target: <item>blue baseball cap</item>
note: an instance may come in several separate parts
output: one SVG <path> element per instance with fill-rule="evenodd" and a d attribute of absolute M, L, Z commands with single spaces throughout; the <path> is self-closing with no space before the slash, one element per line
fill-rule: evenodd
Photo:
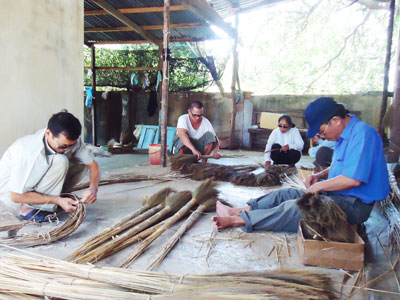
<path fill-rule="evenodd" d="M 305 118 L 308 125 L 307 138 L 312 138 L 317 134 L 322 123 L 326 118 L 334 112 L 337 103 L 330 97 L 320 97 L 315 100 L 308 105 L 305 111 Z"/>

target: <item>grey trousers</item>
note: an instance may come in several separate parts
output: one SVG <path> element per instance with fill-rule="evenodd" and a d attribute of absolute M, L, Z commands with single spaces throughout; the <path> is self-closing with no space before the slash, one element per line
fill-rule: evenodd
<path fill-rule="evenodd" d="M 204 150 L 205 146 L 211 143 L 214 143 L 214 148 L 215 146 L 216 138 L 214 134 L 210 132 L 206 132 L 200 139 L 194 139 L 190 138 L 190 140 L 195 148 L 203 155 L 204 155 Z M 173 148 L 172 152 L 175 156 L 179 151 L 184 145 L 177 135 L 173 144 Z"/>
<path fill-rule="evenodd" d="M 69 192 L 76 184 L 80 182 L 85 175 L 88 169 L 86 165 L 71 163 L 65 155 L 57 154 L 53 157 L 51 164 L 49 168 L 37 185 L 34 192 L 54 196 L 59 196 L 63 192 Z M 55 204 L 41 204 L 37 205 L 27 205 L 32 208 L 39 209 L 45 211 L 53 212 L 59 207 Z"/>
<path fill-rule="evenodd" d="M 305 193 L 300 190 L 292 188 L 288 188 L 275 191 L 255 199 L 250 200 L 247 204 L 250 206 L 250 211 L 241 211 L 240 216 L 246 224 L 241 229 L 246 232 L 251 232 L 255 230 L 276 231 L 297 232 L 299 222 L 302 217 L 301 212 L 295 201 Z M 342 195 L 331 192 L 323 192 L 323 194 L 332 198 L 347 215 L 347 221 L 351 224 L 359 224 L 365 222 L 368 218 L 373 207 L 373 204 L 366 204 L 356 197 L 352 196 Z"/>

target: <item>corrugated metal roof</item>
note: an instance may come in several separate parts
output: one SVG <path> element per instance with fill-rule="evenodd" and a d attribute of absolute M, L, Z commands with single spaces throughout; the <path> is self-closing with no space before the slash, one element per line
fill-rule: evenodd
<path fill-rule="evenodd" d="M 170 39 L 187 39 L 198 40 L 215 39 L 219 37 L 209 28 L 208 24 L 205 20 L 189 10 L 170 10 L 170 24 L 185 24 L 184 27 L 174 28 L 170 28 Z M 240 11 L 245 11 L 287 0 L 206 0 L 220 16 L 225 17 L 232 14 L 232 7 L 240 7 Z M 142 35 L 133 31 L 118 31 L 103 30 L 96 32 L 85 32 L 85 42 L 107 42 L 142 41 L 146 40 Z M 111 14 L 99 14 L 97 15 L 85 15 L 84 20 L 84 25 L 86 30 L 98 28 L 128 27 Z M 163 11 L 158 12 L 134 13 L 125 13 L 124 15 L 139 26 L 144 26 L 163 25 Z M 163 7 L 165 1 L 161 0 L 107 0 L 108 3 L 117 9 L 159 7 Z M 85 11 L 96 10 L 103 10 L 97 4 L 90 0 L 84 0 L 84 7 Z M 155 30 L 145 30 L 155 38 L 162 41 L 162 28 Z M 181 5 L 181 1 L 171 0 L 170 6 Z"/>
<path fill-rule="evenodd" d="M 195 40 L 216 39 L 217 35 L 210 29 L 206 21 L 190 11 L 186 10 L 170 11 L 170 24 L 187 24 L 182 28 L 170 28 L 170 39 L 191 39 Z M 134 31 L 114 31 L 112 32 L 85 32 L 85 42 L 138 41 L 142 41 L 146 39 Z M 125 24 L 110 14 L 103 14 L 101 15 L 85 15 L 84 20 L 84 26 L 86 30 L 96 28 L 128 27 Z M 129 13 L 124 15 L 140 26 L 163 25 L 163 12 L 147 12 L 145 13 Z M 131 8 L 154 7 L 163 7 L 165 1 L 161 0 L 106 0 L 109 4 L 118 9 Z M 103 9 L 90 0 L 84 0 L 84 7 L 85 11 L 96 10 L 101 10 Z M 155 30 L 147 30 L 157 39 L 162 40 L 162 28 Z M 177 1 L 171 1 L 171 6 L 176 5 L 182 5 Z M 190 25 L 198 24 L 202 26 L 190 26 Z"/>

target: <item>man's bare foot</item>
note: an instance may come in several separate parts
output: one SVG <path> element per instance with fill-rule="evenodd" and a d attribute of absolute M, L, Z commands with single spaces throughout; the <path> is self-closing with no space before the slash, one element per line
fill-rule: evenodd
<path fill-rule="evenodd" d="M 240 216 L 231 216 L 229 217 L 213 217 L 212 220 L 216 226 L 218 230 L 221 229 L 233 227 L 238 227 L 243 226 L 246 224 Z"/>
<path fill-rule="evenodd" d="M 22 205 L 19 211 L 19 215 L 25 216 L 33 210 L 34 210 L 34 209 L 25 205 Z"/>
<path fill-rule="evenodd" d="M 219 201 L 217 201 L 216 204 L 216 210 L 217 216 L 222 217 L 227 217 L 231 216 L 230 211 L 232 208 L 228 206 L 223 204 Z"/>

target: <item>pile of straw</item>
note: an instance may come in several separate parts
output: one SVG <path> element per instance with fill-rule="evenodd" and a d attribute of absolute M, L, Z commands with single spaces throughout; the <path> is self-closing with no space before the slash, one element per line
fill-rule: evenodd
<path fill-rule="evenodd" d="M 84 204 L 78 203 L 76 211 L 70 214 L 70 217 L 60 226 L 46 233 L 34 233 L 17 235 L 16 237 L 8 239 L 1 240 L 1 243 L 21 248 L 49 244 L 62 239 L 70 235 L 76 231 L 85 218 L 86 214 L 86 208 Z M 69 196 L 79 202 L 79 198 L 73 194 L 63 195 L 65 196 Z"/>
<path fill-rule="evenodd" d="M 322 300 L 337 299 L 336 294 L 333 290 L 331 280 L 325 275 L 307 271 L 293 270 L 279 270 L 273 271 L 194 275 L 187 275 L 183 276 L 105 267 L 99 268 L 88 265 L 80 265 L 41 256 L 34 258 L 28 256 L 7 254 L 0 258 L 0 290 L 4 296 L 20 295 L 21 299 L 31 299 L 36 296 L 41 297 L 54 297 L 64 299 L 94 300 L 125 299 L 138 299 L 142 300 L 155 299 L 227 299 L 318 299 Z M 31 298 L 22 298 L 25 294 Z"/>

